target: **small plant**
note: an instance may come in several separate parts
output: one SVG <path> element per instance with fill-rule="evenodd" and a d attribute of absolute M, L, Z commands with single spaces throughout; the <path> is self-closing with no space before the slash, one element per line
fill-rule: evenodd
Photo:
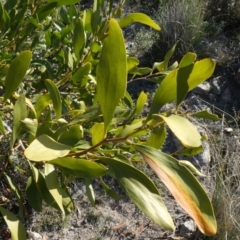
<path fill-rule="evenodd" d="M 80 10 L 74 4 L 79 1 L 50 0 L 34 2 L 30 1 L 8 1 L 3 5 L 0 1 L 1 15 L 1 33 L 0 42 L 4 49 L 1 55 L 1 85 L 5 95 L 1 99 L 1 112 L 0 131 L 9 137 L 10 151 L 5 152 L 0 178 L 5 178 L 18 201 L 19 209 L 16 217 L 5 205 L 0 206 L 0 211 L 11 232 L 12 239 L 26 239 L 25 228 L 21 221 L 24 217 L 23 211 L 25 198 L 34 210 L 42 212 L 42 201 L 60 211 L 63 217 L 74 209 L 74 203 L 66 185 L 76 178 L 84 179 L 88 198 L 91 204 L 95 206 L 95 197 L 91 179 L 99 179 L 105 192 L 112 197 L 121 198 L 101 178 L 105 175 L 115 178 L 134 204 L 156 223 L 168 230 L 174 230 L 175 226 L 158 190 L 150 178 L 137 168 L 136 162 L 142 162 L 149 165 L 178 202 L 195 221 L 200 231 L 209 236 L 215 235 L 217 230 L 216 222 L 211 203 L 205 191 L 187 167 L 194 171 L 194 167 L 184 162 L 179 162 L 171 156 L 159 151 L 165 140 L 167 127 L 172 131 L 182 144 L 178 152 L 184 155 L 193 155 L 202 151 L 202 139 L 196 128 L 188 118 L 194 117 L 218 120 L 217 116 L 204 111 L 191 114 L 179 112 L 179 108 L 187 93 L 211 76 L 215 67 L 215 62 L 211 59 L 196 60 L 196 53 L 186 53 L 180 62 L 169 66 L 169 61 L 174 51 L 175 45 L 166 55 L 163 62 L 155 62 L 152 68 L 138 67 L 138 58 L 127 56 L 123 34 L 121 29 L 135 22 L 139 22 L 159 31 L 160 27 L 147 15 L 140 13 L 131 13 L 125 17 L 121 17 L 123 1 L 114 6 L 112 1 L 101 1 L 95 0 L 92 9 Z M 147 94 L 142 91 L 135 104 L 126 89 L 128 83 L 144 78 L 149 81 L 159 82 L 159 86 L 154 96 L 148 115 L 143 118 L 141 113 L 147 100 Z M 21 169 L 10 160 L 17 143 L 24 151 L 26 169 Z M 10 166 L 27 179 L 25 191 L 19 188 L 9 170 Z M 176 101 L 176 107 L 159 115 L 159 109 L 167 103 Z M 7 122 L 12 122 L 12 129 L 7 133 L 5 127 Z M 131 75 L 131 80 L 127 82 L 127 75 Z"/>

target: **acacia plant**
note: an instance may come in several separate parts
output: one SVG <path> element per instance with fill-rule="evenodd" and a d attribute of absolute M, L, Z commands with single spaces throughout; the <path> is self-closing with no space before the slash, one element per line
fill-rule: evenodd
<path fill-rule="evenodd" d="M 122 17 L 123 0 L 114 5 L 112 0 L 95 0 L 92 9 L 82 9 L 77 0 L 47 0 L 43 1 L 7 0 L 0 3 L 0 64 L 1 90 L 4 94 L 1 98 L 1 113 L 0 130 L 9 142 L 10 150 L 2 154 L 2 168 L 0 178 L 4 178 L 15 195 L 19 206 L 17 217 L 4 204 L 0 206 L 0 211 L 11 232 L 12 239 L 26 239 L 25 227 L 21 221 L 24 217 L 24 205 L 25 199 L 35 211 L 42 211 L 42 201 L 61 212 L 64 217 L 74 209 L 74 203 L 67 185 L 76 178 L 84 179 L 89 200 L 94 207 L 95 196 L 91 181 L 98 178 L 106 193 L 112 197 L 120 198 L 103 180 L 105 175 L 115 178 L 132 201 L 140 209 L 152 220 L 167 230 L 174 230 L 175 226 L 159 191 L 150 178 L 138 169 L 136 162 L 143 162 L 149 165 L 182 207 L 195 221 L 200 231 L 206 235 L 211 236 L 216 234 L 216 222 L 211 203 L 207 194 L 187 166 L 194 167 L 189 163 L 179 161 L 160 150 L 166 138 L 166 128 L 170 129 L 182 144 L 181 154 L 192 155 L 199 153 L 202 149 L 202 137 L 189 119 L 193 117 L 217 120 L 217 116 L 204 111 L 192 113 L 180 112 L 179 108 L 187 93 L 211 76 L 215 67 L 215 62 L 211 59 L 196 60 L 195 53 L 186 53 L 180 62 L 169 66 L 168 62 L 174 52 L 175 46 L 166 54 L 164 61 L 155 63 L 152 68 L 138 67 L 138 59 L 127 54 L 122 29 L 135 22 L 139 22 L 159 31 L 160 27 L 149 17 L 141 13 L 132 13 Z M 140 78 L 159 83 L 148 114 L 145 118 L 141 113 L 148 97 L 145 92 L 141 92 L 135 103 L 126 89 L 127 84 Z M 12 167 L 27 181 L 25 191 L 21 190 L 10 171 Z M 24 148 L 25 163 L 14 162 L 10 156 Z M 176 101 L 175 107 L 168 111 L 159 113 L 161 106 Z"/>

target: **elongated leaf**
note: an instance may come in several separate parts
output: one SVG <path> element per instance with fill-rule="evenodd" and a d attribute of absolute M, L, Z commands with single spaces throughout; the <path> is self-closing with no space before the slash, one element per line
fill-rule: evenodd
<path fill-rule="evenodd" d="M 10 143 L 10 147 L 12 148 L 15 142 L 19 135 L 22 128 L 21 125 L 21 121 L 25 119 L 27 116 L 27 109 L 25 101 L 25 99 L 24 95 L 20 95 L 20 96 L 17 100 L 14 107 L 13 120 L 13 126 L 11 139 Z"/>
<path fill-rule="evenodd" d="M 19 208 L 18 215 L 21 220 L 23 220 L 23 198 L 21 192 L 20 192 L 18 187 L 6 173 L 5 175 L 6 177 L 9 185 L 16 198 L 18 202 Z"/>
<path fill-rule="evenodd" d="M 22 122 L 21 127 L 22 125 L 22 129 L 23 128 L 32 135 L 35 136 L 37 131 L 38 123 L 37 119 L 34 119 L 26 118 L 20 122 Z"/>
<path fill-rule="evenodd" d="M 148 139 L 146 144 L 149 146 L 154 147 L 152 148 L 160 149 L 164 143 L 166 138 L 166 129 L 164 125 L 159 126 L 161 127 L 155 127 L 152 131 Z"/>
<path fill-rule="evenodd" d="M 73 34 L 73 47 L 75 55 L 79 62 L 81 60 L 83 51 L 85 46 L 85 40 L 86 42 L 85 36 L 83 23 L 81 19 L 80 18 L 75 21 L 75 22 Z"/>
<path fill-rule="evenodd" d="M 198 176 L 205 177 L 207 176 L 198 171 L 192 163 L 186 160 L 179 160 L 179 163 L 186 167 L 192 172 L 198 175 Z"/>
<path fill-rule="evenodd" d="M 206 110 L 202 110 L 204 111 L 197 112 L 189 115 L 192 117 L 207 119 L 214 120 L 212 121 L 217 121 L 222 120 L 215 114 L 210 113 Z"/>
<path fill-rule="evenodd" d="M 146 15 L 142 13 L 130 13 L 125 17 L 121 19 L 120 18 L 119 24 L 121 28 L 123 28 L 133 23 L 138 22 L 144 24 L 153 28 L 156 30 L 160 31 L 161 29 L 156 22 L 154 22 L 151 18 Z"/>
<path fill-rule="evenodd" d="M 142 91 L 139 96 L 137 100 L 136 107 L 135 115 L 136 113 L 136 118 L 140 116 L 138 115 L 140 115 L 143 108 L 147 100 L 147 96 L 148 98 L 147 94 L 146 94 Z"/>
<path fill-rule="evenodd" d="M 57 2 L 57 6 L 66 5 L 72 5 L 80 2 L 78 1 L 80 0 L 48 0 L 49 3 L 53 2 Z"/>
<path fill-rule="evenodd" d="M 188 80 L 191 73 L 194 65 L 194 61 L 196 60 L 196 54 L 192 53 L 189 53 L 185 54 L 180 63 L 179 68 L 177 75 L 177 108 L 186 96 L 189 90 Z"/>
<path fill-rule="evenodd" d="M 100 0 L 94 0 L 92 12 L 91 23 L 91 28 L 93 33 L 95 33 L 96 32 L 98 28 L 98 24 L 100 20 Z"/>
<path fill-rule="evenodd" d="M 60 190 L 62 197 L 62 202 L 64 209 L 66 213 L 71 213 L 74 209 L 75 208 L 73 200 L 72 200 L 69 192 L 66 186 L 65 185 L 61 187 Z"/>
<path fill-rule="evenodd" d="M 93 162 L 88 160 L 78 159 L 69 157 L 65 157 L 63 158 L 59 158 L 49 161 L 50 164 L 54 164 L 61 167 L 67 173 L 80 178 L 97 178 L 106 174 L 107 169 L 103 166 L 95 162 Z"/>
<path fill-rule="evenodd" d="M 61 211 L 61 210 L 51 194 L 50 193 L 47 187 L 44 174 L 39 170 L 32 165 L 31 164 L 32 174 L 33 172 L 33 177 L 37 187 L 38 191 L 41 196 L 42 199 L 48 204 L 56 209 Z"/>
<path fill-rule="evenodd" d="M 51 97 L 49 93 L 48 93 L 44 95 L 43 95 L 38 98 L 36 103 L 35 108 L 37 115 L 38 120 L 39 118 L 41 115 L 41 114 L 48 106 L 52 101 Z"/>
<path fill-rule="evenodd" d="M 24 226 L 16 216 L 12 213 L 4 208 L 0 206 L 0 211 L 5 221 L 8 226 L 11 233 L 11 239 L 14 240 L 19 240 L 19 239 L 23 240 L 27 240 L 25 227 Z"/>
<path fill-rule="evenodd" d="M 5 81 L 5 89 L 4 100 L 6 101 L 12 94 L 17 88 L 22 81 L 25 75 L 30 63 L 32 56 L 32 55 L 31 51 L 26 51 L 21 53 L 12 61 L 12 62 L 8 70 L 8 72 Z"/>
<path fill-rule="evenodd" d="M 47 60 L 43 59 L 34 59 L 32 62 L 32 64 L 37 64 L 45 66 L 48 72 L 50 78 L 53 79 L 54 77 L 54 71 L 51 65 Z"/>
<path fill-rule="evenodd" d="M 79 140 L 83 139 L 83 130 L 82 126 L 76 125 L 72 125 L 74 126 L 70 126 L 69 129 L 65 129 L 58 140 L 59 143 L 66 144 L 70 146 L 74 146 Z"/>
<path fill-rule="evenodd" d="M 27 183 L 26 190 L 27 199 L 32 208 L 36 211 L 41 212 L 42 210 L 42 198 L 39 192 L 35 181 L 34 180 L 32 176 L 31 175 L 28 179 Z"/>
<path fill-rule="evenodd" d="M 44 134 L 36 138 L 28 147 L 25 151 L 24 153 L 26 157 L 30 160 L 35 161 L 48 161 L 59 157 L 63 157 L 67 155 L 70 151 L 71 147 L 57 142 L 54 139 Z"/>
<path fill-rule="evenodd" d="M 174 230 L 174 225 L 171 217 L 167 210 L 167 209 L 157 189 L 151 180 L 144 174 L 142 172 L 131 166 L 115 159 L 107 158 L 101 158 L 101 162 L 102 161 L 109 165 L 110 169 L 113 173 L 117 180 L 123 188 L 126 193 L 137 207 L 141 210 L 153 221 L 166 229 L 170 230 Z"/>
<path fill-rule="evenodd" d="M 47 187 L 50 193 L 61 210 L 64 215 L 65 213 L 65 211 L 62 204 L 63 199 L 62 198 L 60 187 L 56 171 L 55 170 L 53 165 L 51 164 L 45 164 L 45 179 Z"/>
<path fill-rule="evenodd" d="M 87 194 L 89 200 L 92 207 L 96 206 L 95 205 L 95 196 L 92 184 L 90 179 L 88 178 L 89 179 L 85 179 L 86 194 Z"/>
<path fill-rule="evenodd" d="M 1 133 L 5 135 L 5 133 L 6 135 L 4 126 L 1 116 L 0 119 L 0 131 L 3 132 Z"/>
<path fill-rule="evenodd" d="M 106 194 L 115 199 L 120 200 L 122 197 L 118 194 L 109 188 L 109 187 L 101 178 L 101 184 L 103 188 L 106 193 Z"/>
<path fill-rule="evenodd" d="M 56 114 L 56 119 L 59 119 L 61 117 L 62 111 L 62 104 L 60 94 L 58 89 L 54 82 L 49 79 L 47 79 L 46 81 L 45 79 L 45 83 L 48 90 L 50 94 L 53 104 L 54 109 Z"/>
<path fill-rule="evenodd" d="M 208 236 L 212 236 L 216 234 L 217 228 L 216 221 L 211 203 L 206 193 L 194 176 L 188 171 L 186 167 L 182 166 L 177 160 L 170 156 L 164 153 L 158 151 L 150 147 L 145 146 L 141 145 L 137 145 L 136 148 L 142 155 L 145 160 L 161 180 L 166 186 L 172 194 L 181 207 L 194 219 L 198 227 L 201 232 Z"/>
<path fill-rule="evenodd" d="M 109 19 L 109 33 L 107 37 L 104 42 L 99 62 L 97 74 L 97 94 L 98 100 L 100 104 L 104 119 L 104 127 L 105 132 L 112 118 L 116 107 L 120 99 L 123 98 L 126 90 L 127 78 L 127 65 L 126 52 L 124 40 L 121 29 L 117 23 L 114 19 Z"/>
<path fill-rule="evenodd" d="M 81 81 L 81 80 L 84 76 L 89 74 L 91 70 L 91 62 L 90 64 L 89 62 L 79 67 L 73 75 L 72 78 L 73 83 L 76 83 Z"/>
<path fill-rule="evenodd" d="M 70 125 L 84 122 L 88 122 L 89 120 L 89 122 L 100 116 L 101 114 L 100 106 L 98 104 L 94 104 L 96 105 L 93 105 L 89 108 L 82 114 L 73 119 L 69 124 Z"/>
<path fill-rule="evenodd" d="M 198 131 L 196 127 L 188 120 L 186 118 L 175 115 L 171 115 L 167 117 L 162 115 L 159 115 L 167 124 L 171 130 L 174 134 L 180 141 L 185 147 L 197 147 L 201 146 L 202 142 L 201 141 L 201 136 Z"/>
<path fill-rule="evenodd" d="M 90 131 L 92 135 L 92 144 L 94 145 L 100 142 L 104 139 L 105 135 L 104 137 L 104 124 L 102 123 L 96 123 L 90 130 Z"/>
<path fill-rule="evenodd" d="M 157 113 L 159 112 L 160 108 L 164 106 L 165 104 L 173 102 L 177 97 L 177 81 L 178 69 L 176 69 L 166 76 L 159 86 L 154 96 L 149 113 L 147 119 L 148 120 L 151 118 L 152 114 Z M 201 83 L 208 79 L 212 74 L 215 68 L 216 64 L 214 60 L 210 59 L 207 58 L 196 62 L 188 79 L 188 83 L 189 89 L 188 88 L 189 92 Z"/>

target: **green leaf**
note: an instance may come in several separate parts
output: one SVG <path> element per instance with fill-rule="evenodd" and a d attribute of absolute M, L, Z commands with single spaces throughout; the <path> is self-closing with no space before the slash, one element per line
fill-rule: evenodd
<path fill-rule="evenodd" d="M 130 125 L 126 125 L 123 130 L 122 130 L 118 136 L 119 137 L 125 137 L 134 133 L 135 131 L 143 126 L 142 120 L 138 120 L 138 121 L 135 122 L 135 121 Z"/>
<path fill-rule="evenodd" d="M 41 115 L 41 114 L 49 105 L 52 101 L 51 96 L 48 92 L 47 94 L 41 95 L 37 100 L 37 101 L 35 105 L 35 109 L 37 114 L 37 118 L 39 119 Z"/>
<path fill-rule="evenodd" d="M 79 140 L 83 139 L 83 129 L 81 125 L 73 125 L 68 128 L 69 129 L 64 129 L 64 132 L 63 132 L 58 140 L 59 143 L 66 144 L 70 146 L 74 146 Z"/>
<path fill-rule="evenodd" d="M 73 40 L 73 49 L 76 57 L 78 61 L 80 61 L 82 57 L 83 52 L 85 45 L 86 39 L 84 29 L 83 23 L 81 18 L 77 18 L 79 19 L 76 19 L 73 32 L 73 37 L 72 42 Z"/>
<path fill-rule="evenodd" d="M 173 102 L 177 97 L 177 81 L 178 69 L 176 69 L 166 76 L 159 86 L 154 96 L 149 113 L 147 119 L 148 120 L 151 118 L 152 114 L 157 113 L 159 112 L 160 108 L 164 106 L 165 104 Z M 196 62 L 188 79 L 188 83 L 189 89 L 188 88 L 189 92 L 201 83 L 208 79 L 213 73 L 216 64 L 214 60 L 210 59 L 207 58 Z"/>
<path fill-rule="evenodd" d="M 63 158 L 59 158 L 49 161 L 50 164 L 54 164 L 62 168 L 67 173 L 80 178 L 97 178 L 102 176 L 106 174 L 107 169 L 103 166 L 95 162 L 89 161 L 90 160 L 78 159 L 69 157 L 65 157 Z"/>
<path fill-rule="evenodd" d="M 130 198 L 135 205 L 149 217 L 153 221 L 166 229 L 170 230 L 174 230 L 174 224 L 170 215 L 157 189 L 153 183 L 145 174 L 133 167 L 129 165 L 115 159 L 107 158 L 101 158 L 101 162 L 102 161 L 109 165 L 110 171 L 112 171 L 118 181 L 126 193 Z"/>
<path fill-rule="evenodd" d="M 57 4 L 55 0 L 54 2 L 50 2 L 43 5 L 42 7 L 38 8 L 37 9 L 37 15 L 36 17 L 40 24 L 47 16 L 49 16 L 54 9 L 55 7 L 56 9 Z"/>
<path fill-rule="evenodd" d="M 128 73 L 133 69 L 135 69 L 139 64 L 139 60 L 137 58 L 131 57 L 127 57 L 127 69 Z"/>
<path fill-rule="evenodd" d="M 115 109 L 118 104 L 119 100 L 124 97 L 126 89 L 127 79 L 127 65 L 126 52 L 124 40 L 121 29 L 117 23 L 114 19 L 109 19 L 109 33 L 104 42 L 99 62 L 97 74 L 97 97 L 100 104 L 104 119 L 104 127 L 105 132 L 113 116 Z"/>
<path fill-rule="evenodd" d="M 82 114 L 73 119 L 69 124 L 69 125 L 85 122 L 90 122 L 101 115 L 101 112 L 99 104 L 95 104 L 90 107 Z"/>
<path fill-rule="evenodd" d="M 125 17 L 121 19 L 120 18 L 119 24 L 121 28 L 123 28 L 133 23 L 134 23 L 138 22 L 146 25 L 151 27 L 156 30 L 160 31 L 161 29 L 150 17 L 142 13 L 130 13 Z"/>
<path fill-rule="evenodd" d="M 35 59 L 33 60 L 32 60 L 31 64 L 33 64 L 45 66 L 48 72 L 49 76 L 49 78 L 53 79 L 54 77 L 54 71 L 50 63 L 48 63 L 50 62 L 44 59 Z"/>
<path fill-rule="evenodd" d="M 194 62 L 196 59 L 196 54 L 192 53 L 188 52 L 190 53 L 185 54 L 180 63 L 179 68 L 177 75 L 177 108 L 184 99 L 186 96 L 189 90 L 188 81 L 189 78 L 191 73 L 194 66 Z"/>
<path fill-rule="evenodd" d="M 58 210 L 61 210 L 51 194 L 50 193 L 47 187 L 44 174 L 39 170 L 32 165 L 31 164 L 32 174 L 33 172 L 33 177 L 37 187 L 38 191 L 41 196 L 42 199 L 48 204 Z"/>
<path fill-rule="evenodd" d="M 164 153 L 158 151 L 150 147 L 145 146 L 141 145 L 135 145 L 136 149 L 140 152 L 145 160 L 161 180 L 166 186 L 172 194 L 181 207 L 194 219 L 198 227 L 201 232 L 208 236 L 212 236 L 216 234 L 217 228 L 216 221 L 211 203 L 206 193 L 197 180 L 191 173 L 174 158 Z"/>
<path fill-rule="evenodd" d="M 54 82 L 49 79 L 46 79 L 45 82 L 47 88 L 50 94 L 53 104 L 54 109 L 56 114 L 56 119 L 59 119 L 61 117 L 62 111 L 62 104 L 60 94 L 58 89 Z"/>
<path fill-rule="evenodd" d="M 23 208 L 24 210 L 23 202 L 23 198 L 21 192 L 20 192 L 18 187 L 17 186 L 7 174 L 5 174 L 5 176 L 7 179 L 9 185 L 16 198 L 18 202 L 19 209 L 18 211 L 18 215 L 21 220 L 23 220 Z"/>
<path fill-rule="evenodd" d="M 147 141 L 146 145 L 150 146 L 157 149 L 160 149 L 163 145 L 165 141 L 166 137 L 166 130 L 165 125 L 161 125 L 161 126 L 158 127 L 158 126 L 154 128 L 153 129 Z"/>
<path fill-rule="evenodd" d="M 34 180 L 32 176 L 31 175 L 28 179 L 27 183 L 26 190 L 27 199 L 32 208 L 36 211 L 41 212 L 42 210 L 42 198 L 39 192 L 35 181 Z"/>
<path fill-rule="evenodd" d="M 57 6 L 66 5 L 72 5 L 80 2 L 78 1 L 80 0 L 48 0 L 49 3 L 53 2 L 57 2 Z"/>
<path fill-rule="evenodd" d="M 71 147 L 57 142 L 53 139 L 50 137 L 46 135 L 42 135 L 38 137 L 27 147 L 27 148 L 24 152 L 25 155 L 29 160 L 34 161 L 48 161 L 59 157 L 63 157 L 67 155 L 70 151 Z"/>
<path fill-rule="evenodd" d="M 81 66 L 76 70 L 72 76 L 72 79 L 73 83 L 76 83 L 81 81 L 84 76 L 89 74 L 91 70 L 91 63 L 87 62 L 87 63 Z"/>
<path fill-rule="evenodd" d="M 182 150 L 176 153 L 179 155 L 192 156 L 193 156 L 200 153 L 200 151 L 201 153 L 203 149 L 202 144 L 201 146 L 193 148 L 187 148 Z"/>
<path fill-rule="evenodd" d="M 21 123 L 21 121 L 25 119 L 27 116 L 27 109 L 25 101 L 25 99 L 24 95 L 20 95 L 16 102 L 14 107 L 13 118 L 13 125 L 11 139 L 10 143 L 10 147 L 12 148 L 15 142 L 19 135 L 22 128 Z"/>
<path fill-rule="evenodd" d="M 26 118 L 20 122 L 22 123 L 21 126 L 21 127 L 31 134 L 31 135 L 35 136 L 37 131 L 38 123 L 37 119 L 34 119 Z"/>
<path fill-rule="evenodd" d="M 90 128 L 90 132 L 92 135 L 92 144 L 95 145 L 102 141 L 103 140 L 105 136 L 104 135 L 104 124 L 102 123 L 96 123 L 96 125 L 95 123 L 91 129 Z"/>
<path fill-rule="evenodd" d="M 192 117 L 207 119 L 215 121 L 217 121 L 222 120 L 215 114 L 210 113 L 206 110 L 202 110 L 204 111 L 200 111 L 189 115 Z"/>
<path fill-rule="evenodd" d="M 95 205 L 95 196 L 93 187 L 90 179 L 88 178 L 86 179 L 85 180 L 86 193 L 87 195 L 89 200 L 92 207 L 96 206 Z"/>
<path fill-rule="evenodd" d="M 141 113 L 142 110 L 147 100 L 148 96 L 147 94 L 146 94 L 142 91 L 139 96 L 137 100 L 135 113 L 135 117 L 138 118 Z"/>
<path fill-rule="evenodd" d="M 14 240 L 19 240 L 19 239 L 23 240 L 27 240 L 25 227 L 24 226 L 16 216 L 12 213 L 4 208 L 0 206 L 0 211 L 3 217 L 3 218 L 8 226 L 9 229 L 11 233 L 11 239 Z"/>
<path fill-rule="evenodd" d="M 106 193 L 106 194 L 115 199 L 118 200 L 122 199 L 122 197 L 118 194 L 109 188 L 109 187 L 101 178 L 101 184 L 103 188 Z"/>
<path fill-rule="evenodd" d="M 171 114 L 170 116 L 157 115 L 165 121 L 171 130 L 174 134 L 185 147 L 197 147 L 201 146 L 202 142 L 201 141 L 201 136 L 198 131 L 196 127 L 188 120 L 186 118 Z"/>
<path fill-rule="evenodd" d="M 186 160 L 179 160 L 179 163 L 184 166 L 186 167 L 192 172 L 198 175 L 198 176 L 205 177 L 207 176 L 205 175 L 200 172 L 194 167 L 192 163 Z"/>
<path fill-rule="evenodd" d="M 11 62 L 11 63 L 10 67 L 9 67 L 5 81 L 5 88 L 4 101 L 6 101 L 18 87 L 19 85 L 22 81 L 25 75 L 30 63 L 32 56 L 32 55 L 31 51 L 25 51 L 21 53 Z"/>
<path fill-rule="evenodd" d="M 0 119 L 0 130 L 2 133 L 2 134 L 6 135 L 4 126 L 1 116 Z"/>
<path fill-rule="evenodd" d="M 58 206 L 61 210 L 64 215 L 65 213 L 65 211 L 62 204 L 63 199 L 62 198 L 60 187 L 57 174 L 55 170 L 53 165 L 51 164 L 47 164 L 46 162 L 45 167 L 45 179 L 46 185 L 50 193 L 54 199 Z"/>
<path fill-rule="evenodd" d="M 66 186 L 65 185 L 61 187 L 60 190 L 62 197 L 62 204 L 66 213 L 71 213 L 75 208 L 74 203 L 71 198 L 70 194 Z"/>
<path fill-rule="evenodd" d="M 100 20 L 100 0 L 94 0 L 92 13 L 91 22 L 91 28 L 93 33 L 95 33 L 96 32 L 98 28 L 98 24 Z"/>

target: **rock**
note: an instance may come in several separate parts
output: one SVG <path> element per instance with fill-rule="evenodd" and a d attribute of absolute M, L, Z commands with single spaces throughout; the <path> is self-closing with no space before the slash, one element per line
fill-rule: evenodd
<path fill-rule="evenodd" d="M 217 78 L 213 78 L 211 82 L 212 86 L 212 93 L 216 95 L 219 95 L 221 93 L 221 89 L 219 83 L 219 77 L 215 77 Z"/>
<path fill-rule="evenodd" d="M 199 94 L 207 95 L 210 91 L 211 90 L 211 86 L 209 82 L 205 82 L 203 83 L 198 85 L 193 91 L 194 93 Z"/>
<path fill-rule="evenodd" d="M 27 231 L 28 237 L 29 240 L 42 240 L 43 238 L 40 234 L 35 232 L 29 231 Z"/>
<path fill-rule="evenodd" d="M 185 235 L 189 233 L 190 231 L 191 233 L 196 231 L 196 225 L 194 221 L 193 220 L 189 220 L 185 222 L 180 226 L 180 234 L 184 236 Z"/>
<path fill-rule="evenodd" d="M 231 95 L 232 95 L 230 90 L 229 87 L 227 87 L 222 91 L 221 98 L 225 103 L 232 103 L 232 99 Z"/>

